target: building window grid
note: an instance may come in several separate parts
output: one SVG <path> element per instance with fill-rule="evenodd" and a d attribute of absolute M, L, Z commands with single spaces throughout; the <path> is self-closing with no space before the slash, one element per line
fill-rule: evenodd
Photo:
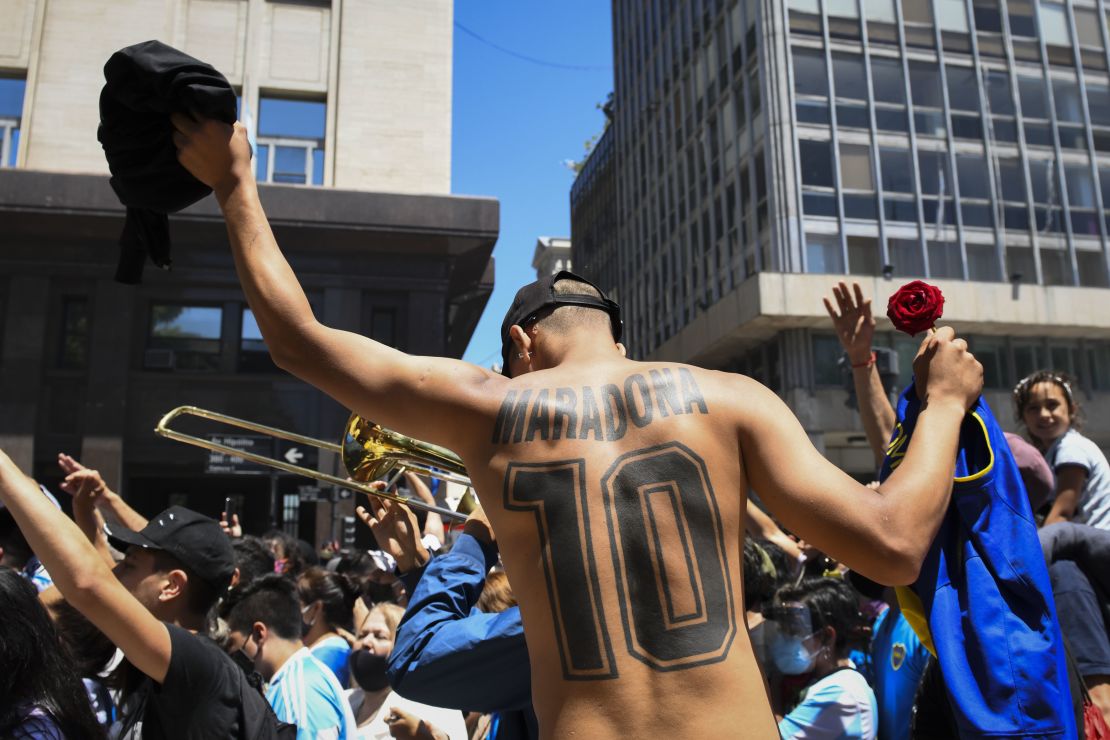
<path fill-rule="evenodd" d="M 1057 133 L 1059 124 L 1053 87 L 1049 82 L 1053 77 L 1049 64 L 1047 52 L 1042 48 L 1039 55 L 1040 67 L 1046 89 L 1048 107 L 1049 121 L 1054 133 L 1053 141 L 1055 178 L 1059 183 L 1057 190 L 1060 203 L 1061 216 L 1071 212 L 1067 205 L 1067 194 L 1065 185 L 1064 160 L 1060 152 L 1060 144 Z M 1083 108 L 1084 124 L 1087 129 L 1087 140 L 1088 157 L 1085 161 L 1090 164 L 1092 181 L 1094 182 L 1096 207 L 1103 201 L 1098 174 L 1098 162 L 1091 131 L 1089 110 L 1085 104 Z M 1013 57 L 1009 35 L 1012 23 L 1005 23 L 1002 28 L 1007 52 L 1007 71 L 1011 80 L 1012 95 L 1016 98 L 1017 92 L 1015 85 L 1018 67 Z M 1075 259 L 1075 237 L 1072 231 L 1069 217 L 1064 219 L 1066 245 L 1070 262 L 1071 284 L 1077 284 L 1078 271 Z M 955 172 L 955 149 L 952 145 L 951 117 L 946 75 L 940 75 L 943 92 L 948 131 L 946 137 L 950 154 L 950 169 Z M 963 233 L 962 215 L 957 211 L 956 235 L 960 246 L 962 270 L 966 278 L 969 266 L 966 250 L 967 241 Z M 997 218 L 994 227 L 997 257 L 1002 260 L 1001 246 L 1005 243 L 1005 225 Z M 1078 57 L 1079 51 L 1073 8 L 1068 4 L 1068 19 L 1072 43 L 1072 53 Z M 1104 262 L 1106 262 L 1107 226 L 1104 207 L 1103 217 L 1099 219 L 1100 239 L 1102 243 Z M 979 89 L 980 108 L 984 118 L 985 96 L 989 93 L 981 75 L 977 75 L 977 85 Z M 1087 99 L 1085 77 L 1082 70 L 1077 70 L 1077 83 L 1083 100 Z M 945 62 L 943 41 L 937 38 L 937 68 L 942 69 Z M 971 52 L 976 69 L 983 70 L 986 66 L 978 56 L 978 51 L 973 37 Z M 993 165 L 998 155 L 994 151 L 993 142 L 980 139 Z M 826 43 L 826 61 L 830 58 L 832 45 L 828 43 L 827 26 L 823 21 L 821 25 L 823 39 Z M 1107 30 L 1104 23 L 1100 31 L 1103 36 L 1104 52 L 1110 55 L 1110 44 L 1106 38 Z M 863 46 L 865 58 L 870 55 L 866 34 L 863 34 Z M 991 192 L 992 204 L 999 204 L 1001 199 L 999 192 Z M 1032 209 L 1031 188 L 1027 186 L 1027 208 Z M 927 237 L 925 231 L 926 227 L 922 218 L 920 239 L 924 242 Z M 958 182 L 953 181 L 951 187 L 953 194 L 958 195 Z M 1020 121 L 1021 113 L 1021 105 L 1015 105 L 1015 112 Z M 1038 252 L 1036 262 L 1037 273 L 1040 273 L 1040 256 Z M 791 43 L 796 44 L 803 37 L 791 36 Z M 835 114 L 835 106 L 830 104 L 830 120 Z M 1034 234 L 1034 251 L 1039 252 L 1039 245 Z M 838 146 L 833 146 L 834 157 L 839 158 Z M 830 138 L 837 140 L 836 128 L 833 128 Z M 1019 150 L 1025 150 L 1025 141 L 1019 141 Z M 1023 166 L 1023 173 L 1026 178 L 1030 176 L 1029 171 Z M 939 37 L 941 30 L 934 25 L 934 32 Z M 1083 66 L 1077 58 L 1075 65 L 1077 69 Z M 1041 37 L 1038 41 L 1043 48 L 1045 40 Z M 1039 6 L 1033 5 L 1033 13 L 1037 12 Z M 873 125 L 872 132 L 873 142 L 876 129 Z M 830 67 L 828 76 L 831 81 L 831 65 L 825 63 Z M 897 13 L 901 14 L 902 8 L 896 6 Z M 911 141 L 916 143 L 916 137 L 911 135 Z M 1043 282 L 1043 278 L 1038 274 L 1038 282 Z M 906 59 L 904 46 L 902 59 Z M 992 190 L 996 190 L 996 184 L 992 183 Z M 835 167 L 839 171 L 839 161 Z M 826 17 L 822 11 L 822 20 Z M 1034 225 L 1036 219 L 1030 219 Z M 882 240 L 885 248 L 886 239 Z M 867 71 L 870 78 L 870 67 Z M 904 38 L 899 41 L 904 44 Z M 793 85 L 790 91 L 793 95 Z M 881 215 L 876 221 L 881 221 Z"/>

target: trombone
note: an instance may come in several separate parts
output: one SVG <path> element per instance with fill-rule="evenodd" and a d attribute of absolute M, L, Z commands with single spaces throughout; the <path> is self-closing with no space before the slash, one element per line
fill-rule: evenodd
<path fill-rule="evenodd" d="M 309 478 L 318 480 L 400 503 L 458 521 L 465 520 L 475 506 L 470 479 L 460 458 L 448 449 L 399 434 L 354 414 L 347 420 L 342 443 L 328 442 L 193 406 L 180 406 L 166 413 L 153 430 L 162 437 Z M 340 456 L 350 478 L 343 478 L 178 431 L 168 426 L 180 416 L 193 416 L 331 452 Z M 418 499 L 405 497 L 375 489 L 368 483 L 396 471 L 387 483 L 387 489 L 407 470 L 470 488 L 459 502 L 460 511 L 428 504 Z"/>

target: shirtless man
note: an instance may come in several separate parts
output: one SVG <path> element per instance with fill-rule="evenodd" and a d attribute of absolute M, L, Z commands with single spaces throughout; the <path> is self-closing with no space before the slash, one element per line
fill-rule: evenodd
<path fill-rule="evenodd" d="M 625 359 L 617 309 L 592 286 L 573 277 L 523 288 L 505 320 L 506 377 L 454 359 L 410 356 L 361 336 L 318 324 L 295 276 L 277 246 L 258 199 L 244 128 L 174 116 L 175 140 L 183 166 L 213 189 L 226 220 L 237 272 L 271 355 L 279 366 L 334 397 L 345 406 L 398 431 L 454 449 L 467 465 L 495 533 L 522 612 L 533 671 L 534 704 L 543 737 L 777 737 L 776 727 L 744 623 L 741 584 L 745 493 L 751 486 L 784 524 L 816 547 L 880 583 L 905 584 L 913 581 L 949 502 L 960 421 L 981 390 L 982 367 L 947 327 L 924 340 L 914 370 L 927 402 L 904 462 L 878 491 L 857 483 L 818 454 L 794 416 L 774 393 L 747 377 L 670 363 L 641 363 Z"/>

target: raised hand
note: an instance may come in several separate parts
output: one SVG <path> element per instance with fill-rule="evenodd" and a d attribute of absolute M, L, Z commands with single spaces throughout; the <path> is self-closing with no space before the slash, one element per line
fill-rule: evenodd
<path fill-rule="evenodd" d="M 406 572 L 423 566 L 431 557 L 421 541 L 421 533 L 415 514 L 406 506 L 392 500 L 369 496 L 368 507 L 360 506 L 356 508 L 356 513 L 361 521 L 370 528 L 379 547 L 395 559 L 399 572 Z M 371 485 L 383 491 L 385 484 L 379 481 Z"/>
<path fill-rule="evenodd" d="M 100 502 L 109 489 L 101 477 L 98 471 L 91 469 L 80 467 L 67 475 L 60 485 L 60 489 L 72 496 L 75 501 L 87 502 L 94 505 Z"/>
<path fill-rule="evenodd" d="M 229 522 L 227 511 L 222 511 L 219 524 L 223 532 L 231 539 L 237 539 L 242 537 L 243 533 L 238 514 L 232 514 Z"/>
<path fill-rule="evenodd" d="M 238 182 L 252 178 L 250 159 L 251 154 L 245 127 L 237 121 L 233 126 L 213 119 L 195 120 L 187 115 L 175 113 L 170 116 L 174 127 L 173 140 L 177 150 L 177 157 L 182 166 L 201 182 L 214 190 L 218 198 L 224 196 Z"/>
<path fill-rule="evenodd" d="M 853 290 L 851 294 L 846 284 L 842 281 L 832 289 L 839 310 L 835 309 L 827 297 L 822 299 L 832 321 L 840 343 L 847 353 L 852 364 L 866 363 L 870 357 L 874 332 L 876 324 L 871 308 L 871 300 L 863 297 L 862 289 L 858 283 L 853 283 Z"/>

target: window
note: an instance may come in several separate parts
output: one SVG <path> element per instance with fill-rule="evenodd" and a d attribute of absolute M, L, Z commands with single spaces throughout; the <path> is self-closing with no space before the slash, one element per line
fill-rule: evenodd
<path fill-rule="evenodd" d="M 821 18 L 819 14 L 819 5 L 818 0 L 790 0 L 789 4 L 790 12 L 790 30 L 794 33 L 800 33 L 821 36 Z M 734 38 L 739 39 L 738 25 L 734 23 Z M 739 14 L 734 13 L 734 19 Z M 685 13 L 680 14 L 685 18 Z M 684 44 L 682 48 L 688 48 Z"/>
<path fill-rule="evenodd" d="M 1061 204 L 1059 178 L 1055 159 L 1030 160 L 1030 172 L 1037 230 L 1046 233 L 1050 232 L 1063 233 L 1066 229 L 1063 220 Z"/>
<path fill-rule="evenodd" d="M 1008 389 L 1012 387 L 1011 376 L 1009 370 L 1009 359 L 1005 340 L 1001 338 L 972 337 L 971 350 L 983 366 L 985 387 L 993 389 Z"/>
<path fill-rule="evenodd" d="M 240 372 L 257 373 L 275 372 L 279 370 L 270 357 L 268 349 L 262 336 L 256 320 L 251 309 L 244 307 L 241 316 L 240 340 L 238 364 Z"/>
<path fill-rule="evenodd" d="M 835 274 L 844 272 L 840 239 L 834 235 L 828 235 L 806 234 L 807 273 L 818 273 Z"/>
<path fill-rule="evenodd" d="M 956 223 L 952 196 L 951 175 L 947 153 L 941 151 L 919 150 L 918 155 L 919 174 L 922 193 L 922 204 L 926 224 L 934 224 L 937 230 L 944 224 L 952 225 Z"/>
<path fill-rule="evenodd" d="M 199 371 L 214 371 L 218 369 L 221 344 L 222 309 L 214 306 L 191 306 L 168 304 L 152 304 L 150 311 L 150 326 L 144 365 L 148 369 L 169 369 Z"/>
<path fill-rule="evenodd" d="M 924 258 L 919 240 L 915 239 L 889 239 L 888 244 L 888 252 L 894 275 L 898 277 L 925 277 Z"/>
<path fill-rule="evenodd" d="M 1007 5 L 1010 30 L 1013 37 L 1012 44 L 1015 58 L 1020 61 L 1040 62 L 1040 48 L 1037 39 L 1037 27 L 1032 0 L 1008 0 Z"/>
<path fill-rule="evenodd" d="M 957 154 L 957 171 L 960 190 L 960 204 L 964 227 L 993 228 L 993 223 L 989 185 L 990 171 L 984 156 L 976 154 L 961 154 Z"/>
<path fill-rule="evenodd" d="M 1106 59 L 1097 10 L 1073 6 L 1075 21 L 1076 32 L 1079 42 L 1082 65 L 1086 68 L 1101 71 L 1106 71 Z"/>
<path fill-rule="evenodd" d="M 87 367 L 88 359 L 89 329 L 89 308 L 88 299 L 84 297 L 67 297 L 63 299 L 60 343 L 57 360 L 58 367 L 66 369 L 83 369 Z"/>
<path fill-rule="evenodd" d="M 969 31 L 970 31 L 966 9 L 965 0 L 935 0 L 937 26 L 941 30 L 943 48 L 948 52 L 969 54 L 971 50 Z"/>
<path fill-rule="evenodd" d="M 894 0 L 864 0 L 864 14 L 866 19 L 869 42 L 876 43 L 897 44 L 898 38 L 896 23 L 896 14 Z"/>
<path fill-rule="evenodd" d="M 323 102 L 272 97 L 262 97 L 260 103 L 256 160 L 257 179 L 262 182 L 321 185 L 323 183 L 326 106 Z"/>
<path fill-rule="evenodd" d="M 915 126 L 919 135 L 928 136 L 945 136 L 946 128 L 942 110 L 943 102 L 938 65 L 934 62 L 911 61 L 909 65 L 911 93 L 914 109 Z"/>
<path fill-rule="evenodd" d="M 982 118 L 980 112 L 978 77 L 973 68 L 953 65 L 946 65 L 945 69 L 948 85 L 949 104 L 952 111 L 951 118 L 952 131 L 955 138 L 982 140 Z"/>
<path fill-rule="evenodd" d="M 867 84 L 863 56 L 854 54 L 835 53 L 832 55 L 835 90 L 837 99 L 867 100 Z"/>
<path fill-rule="evenodd" d="M 1027 145 L 1050 147 L 1054 144 L 1052 134 L 1048 120 L 1050 116 L 1048 106 L 1045 80 L 1040 76 L 1018 75 L 1018 87 L 1022 110 L 1025 120 L 1025 133 Z"/>
<path fill-rule="evenodd" d="M 1097 242 L 1092 243 L 1078 242 L 1076 246 L 1076 256 L 1080 285 L 1086 287 L 1099 287 L 1104 288 L 1109 286 L 1106 264 L 1100 247 Z"/>
<path fill-rule="evenodd" d="M 831 142 L 810 140 L 798 140 L 803 185 L 833 188 L 834 182 L 832 167 L 832 161 Z"/>
<path fill-rule="evenodd" d="M 819 386 L 841 386 L 843 382 L 842 370 L 839 362 L 843 354 L 839 340 L 834 336 L 815 334 L 811 336 L 812 342 L 814 377 L 815 384 Z"/>
<path fill-rule="evenodd" d="M 994 244 L 967 243 L 965 247 L 967 256 L 969 280 L 983 282 L 997 282 L 1001 280 L 999 271 L 1000 267 L 996 248 Z"/>
<path fill-rule="evenodd" d="M 1016 144 L 1017 140 L 1017 132 L 1015 116 L 1015 108 L 1011 94 L 1010 76 L 1004 72 L 993 70 L 984 70 L 983 82 L 986 95 L 985 100 L 987 107 L 987 111 L 990 115 L 991 137 L 993 141 Z"/>
<path fill-rule="evenodd" d="M 840 149 L 841 184 L 844 191 L 843 195 L 845 218 L 877 220 L 875 197 L 875 188 L 870 147 L 865 145 L 847 144 L 841 143 Z"/>
<path fill-rule="evenodd" d="M 0 77 L 0 167 L 14 167 L 16 163 L 20 138 L 21 120 L 26 83 L 25 79 Z"/>
<path fill-rule="evenodd" d="M 1103 343 L 1088 343 L 1087 348 L 1087 364 L 1089 368 L 1088 381 L 1093 390 L 1110 390 L 1110 345 Z"/>
<path fill-rule="evenodd" d="M 904 23 L 904 32 L 907 45 L 926 48 L 933 48 L 935 44 L 931 3 L 921 0 L 901 0 Z"/>
<path fill-rule="evenodd" d="M 829 31 L 830 36 L 834 38 L 860 39 L 859 15 L 856 0 L 825 0 L 826 13 L 828 17 Z"/>
<path fill-rule="evenodd" d="M 1005 58 L 1005 53 L 1002 37 L 1002 13 L 999 4 L 999 0 L 973 0 L 973 11 L 974 23 L 977 33 L 980 55 L 986 57 Z"/>
<path fill-rule="evenodd" d="M 821 50 L 802 47 L 793 47 L 792 52 L 794 67 L 794 80 L 795 92 L 800 95 L 828 96 L 828 88 L 825 55 Z"/>
<path fill-rule="evenodd" d="M 930 276 L 934 278 L 962 279 L 963 275 L 959 244 L 950 242 L 929 241 L 927 245 L 929 258 Z"/>
<path fill-rule="evenodd" d="M 1089 164 L 1070 164 L 1065 164 L 1065 180 L 1067 188 L 1069 212 L 1073 233 L 1077 236 L 1089 236 L 1098 238 L 1100 234 L 1096 206 L 1094 185 Z"/>
<path fill-rule="evenodd" d="M 904 105 L 906 101 L 904 80 L 902 64 L 900 60 L 882 57 L 872 56 L 870 60 L 875 100 L 880 102 Z"/>
<path fill-rule="evenodd" d="M 880 161 L 884 192 L 914 193 L 914 180 L 910 150 L 885 148 L 880 151 Z"/>
<path fill-rule="evenodd" d="M 882 270 L 882 261 L 878 239 L 874 237 L 848 236 L 847 243 L 849 258 L 849 270 L 852 274 L 871 275 L 880 275 Z"/>
<path fill-rule="evenodd" d="M 1042 0 L 1039 4 L 1039 13 L 1041 32 L 1045 41 L 1049 62 L 1056 65 L 1074 66 L 1074 60 L 1066 11 L 1062 3 Z"/>

